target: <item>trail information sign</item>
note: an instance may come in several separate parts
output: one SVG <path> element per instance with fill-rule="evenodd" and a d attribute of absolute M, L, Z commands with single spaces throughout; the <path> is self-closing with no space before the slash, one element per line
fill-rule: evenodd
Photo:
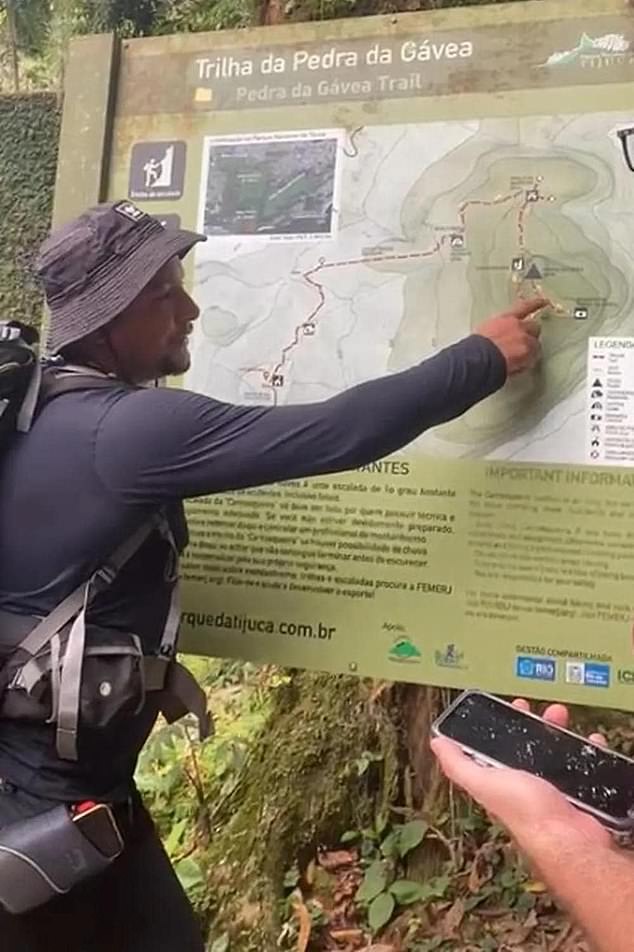
<path fill-rule="evenodd" d="M 209 235 L 192 263 L 191 282 L 202 312 L 193 340 L 193 365 L 184 385 L 225 401 L 271 406 L 324 399 L 358 382 L 405 368 L 462 336 L 479 320 L 503 308 L 518 293 L 544 292 L 555 303 L 543 326 L 544 364 L 457 420 L 425 435 L 401 453 L 356 472 L 197 500 L 188 507 L 193 541 L 186 564 L 185 642 L 190 650 L 324 670 L 634 708 L 634 15 L 622 0 L 544 2 L 127 42 L 91 38 L 77 43 L 71 57 L 56 216 L 66 217 L 100 196 L 128 197 L 169 224 L 180 221 Z M 92 129 L 103 147 L 87 155 L 77 145 Z"/>

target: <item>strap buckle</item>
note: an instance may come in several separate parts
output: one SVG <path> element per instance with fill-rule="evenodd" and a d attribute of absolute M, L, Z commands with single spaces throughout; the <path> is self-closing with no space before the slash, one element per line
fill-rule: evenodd
<path fill-rule="evenodd" d="M 117 569 L 108 563 L 105 563 L 96 571 L 93 577 L 93 584 L 97 584 L 106 588 L 113 584 L 118 574 Z"/>
<path fill-rule="evenodd" d="M 0 322 L 0 341 L 5 342 L 16 340 L 21 337 L 21 329 L 19 327 L 7 322 Z"/>

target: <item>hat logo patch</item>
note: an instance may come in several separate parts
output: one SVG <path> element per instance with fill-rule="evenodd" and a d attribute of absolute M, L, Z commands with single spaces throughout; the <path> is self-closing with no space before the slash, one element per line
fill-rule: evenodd
<path fill-rule="evenodd" d="M 127 201 L 123 201 L 114 206 L 114 211 L 121 216 L 133 222 L 138 222 L 147 217 L 147 213 L 137 207 L 134 203 Z"/>

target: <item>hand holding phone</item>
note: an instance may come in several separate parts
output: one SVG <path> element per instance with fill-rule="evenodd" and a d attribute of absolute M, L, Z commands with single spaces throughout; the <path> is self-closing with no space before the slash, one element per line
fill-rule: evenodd
<path fill-rule="evenodd" d="M 459 697 L 433 725 L 432 732 L 435 736 L 445 736 L 456 742 L 469 755 L 492 767 L 509 767 L 525 771 L 552 784 L 576 807 L 598 819 L 604 826 L 615 832 L 631 831 L 634 825 L 634 761 L 602 747 L 563 728 L 547 723 L 538 717 L 490 695 L 475 691 L 467 691 Z"/>

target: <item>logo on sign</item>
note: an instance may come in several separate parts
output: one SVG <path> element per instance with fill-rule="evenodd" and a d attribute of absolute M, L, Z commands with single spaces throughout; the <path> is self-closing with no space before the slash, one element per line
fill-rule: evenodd
<path fill-rule="evenodd" d="M 634 670 L 628 669 L 620 669 L 617 674 L 618 683 L 626 685 L 634 685 Z"/>
<path fill-rule="evenodd" d="M 437 666 L 457 669 L 464 668 L 463 662 L 464 656 L 464 652 L 459 651 L 456 645 L 452 643 L 447 645 L 443 651 L 435 651 L 435 663 Z"/>
<path fill-rule="evenodd" d="M 547 67 L 560 67 L 578 64 L 584 67 L 598 68 L 620 62 L 631 50 L 631 42 L 622 34 L 608 34 L 594 38 L 583 32 L 575 48 L 554 52 L 542 66 Z"/>
<path fill-rule="evenodd" d="M 389 652 L 389 659 L 396 662 L 404 662 L 409 663 L 418 661 L 422 656 L 420 651 L 412 641 L 406 636 L 397 638 Z"/>
<path fill-rule="evenodd" d="M 520 678 L 547 681 L 556 681 L 556 662 L 550 659 L 544 659 L 519 656 L 516 660 L 516 676 Z"/>
<path fill-rule="evenodd" d="M 566 683 L 579 685 L 583 686 L 607 688 L 610 684 L 610 666 L 605 664 L 576 662 L 567 662 L 565 676 Z"/>

